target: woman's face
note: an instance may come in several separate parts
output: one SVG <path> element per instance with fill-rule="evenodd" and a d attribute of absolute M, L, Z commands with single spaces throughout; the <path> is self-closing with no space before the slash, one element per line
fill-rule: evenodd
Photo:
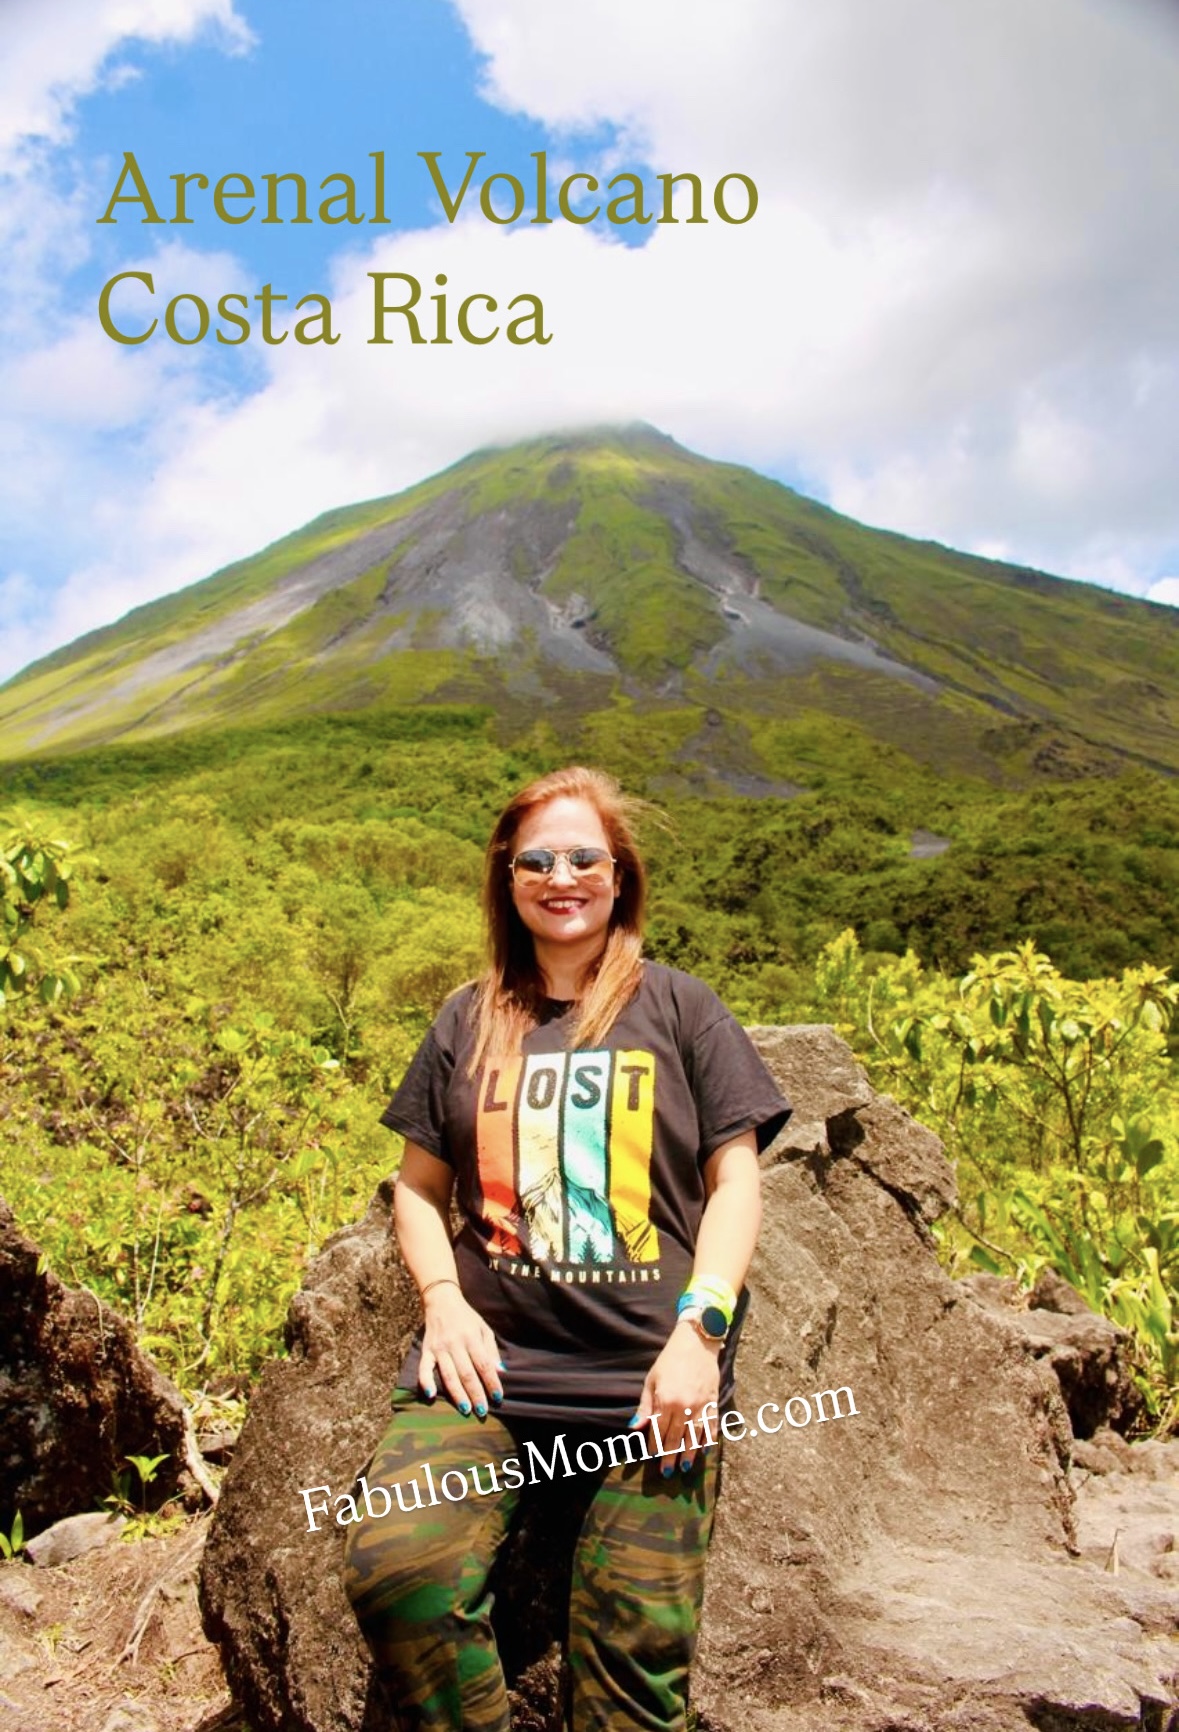
<path fill-rule="evenodd" d="M 512 896 L 518 915 L 537 941 L 543 944 L 585 944 L 587 939 L 597 938 L 603 947 L 618 888 L 617 870 L 604 879 L 579 878 L 561 857 L 548 877 L 532 883 L 522 883 L 515 874 L 512 878 Z M 536 848 L 566 851 L 580 847 L 595 847 L 611 853 L 610 841 L 595 807 L 585 798 L 560 796 L 527 813 L 516 831 L 511 850 L 512 857 Z"/>

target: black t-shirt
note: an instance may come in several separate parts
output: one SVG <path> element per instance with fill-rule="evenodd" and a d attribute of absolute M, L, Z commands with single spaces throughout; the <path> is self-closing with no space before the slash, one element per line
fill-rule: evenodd
<path fill-rule="evenodd" d="M 762 1150 L 786 1122 L 790 1109 L 740 1025 L 706 984 L 680 971 L 646 961 L 639 991 L 593 1050 L 567 1050 L 571 1006 L 550 1000 L 540 1023 L 525 1037 L 522 1054 L 467 1074 L 474 1039 L 472 986 L 449 998 L 414 1058 L 381 1121 L 453 1167 L 463 1226 L 454 1247 L 463 1295 L 494 1331 L 505 1359 L 503 1417 L 574 1422 L 621 1430 L 634 1411 L 647 1373 L 675 1324 L 676 1302 L 688 1281 L 705 1195 L 702 1167 L 710 1153 L 745 1130 L 755 1129 Z M 734 1330 L 721 1358 L 721 1403 L 731 1398 Z M 397 1378 L 402 1386 L 417 1386 L 419 1344 L 416 1340 Z"/>

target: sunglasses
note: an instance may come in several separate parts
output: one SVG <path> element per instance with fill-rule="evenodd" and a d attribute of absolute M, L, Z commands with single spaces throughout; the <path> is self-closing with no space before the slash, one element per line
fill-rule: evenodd
<path fill-rule="evenodd" d="M 515 880 L 524 884 L 537 883 L 551 876 L 559 860 L 563 859 L 573 876 L 579 881 L 605 884 L 613 881 L 613 871 L 617 861 L 605 850 L 597 847 L 586 846 L 563 850 L 555 850 L 539 848 L 526 850 L 515 856 L 508 864 Z"/>

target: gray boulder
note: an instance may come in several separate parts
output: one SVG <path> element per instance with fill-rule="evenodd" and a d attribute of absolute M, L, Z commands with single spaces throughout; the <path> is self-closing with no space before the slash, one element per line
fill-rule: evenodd
<path fill-rule="evenodd" d="M 109 1514 L 103 1511 L 93 1511 L 63 1518 L 30 1540 L 25 1550 L 33 1563 L 43 1568 L 56 1568 L 88 1553 L 102 1548 L 116 1540 L 126 1525 L 126 1516 Z"/>
<path fill-rule="evenodd" d="M 1169 1729 L 1178 1701 L 1161 1578 L 1112 1573 L 1078 1547 L 1069 1421 L 1059 1382 L 1036 1344 L 937 1266 L 929 1226 L 954 1200 L 953 1176 L 934 1137 L 870 1088 L 848 1050 L 828 1028 L 755 1029 L 754 1039 L 797 1106 L 793 1120 L 764 1159 L 766 1213 L 739 1360 L 737 1399 L 748 1429 L 727 1445 L 694 1692 L 702 1732 L 1063 1732 L 1084 1727 Z M 383 1186 L 364 1221 L 334 1238 L 312 1267 L 290 1313 L 290 1359 L 269 1367 L 254 1397 L 211 1530 L 200 1582 L 207 1631 L 220 1645 L 231 1684 L 260 1732 L 384 1732 L 391 1723 L 339 1581 L 342 1532 L 326 1521 L 309 1533 L 302 1489 L 347 1489 L 383 1431 L 392 1376 L 417 1316 L 415 1296 L 388 1233 L 390 1190 Z M 554 1729 L 563 1543 L 572 1515 L 559 1504 L 537 1510 L 515 1540 L 496 1610 L 516 1729 Z"/>
<path fill-rule="evenodd" d="M 1049 1267 L 1042 1270 L 1030 1292 L 1024 1293 L 1013 1280 L 989 1275 L 970 1276 L 960 1285 L 1022 1337 L 1036 1357 L 1043 1359 L 1059 1381 L 1075 1439 L 1088 1439 L 1104 1426 L 1124 1434 L 1145 1419 L 1145 1403 L 1132 1375 L 1132 1336 L 1093 1310 L 1081 1295 Z"/>

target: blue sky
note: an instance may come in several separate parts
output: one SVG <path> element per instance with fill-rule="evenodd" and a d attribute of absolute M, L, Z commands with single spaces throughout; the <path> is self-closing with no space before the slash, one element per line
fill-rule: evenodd
<path fill-rule="evenodd" d="M 546 148 L 550 134 L 536 119 L 506 113 L 477 95 L 482 62 L 456 12 L 438 0 L 397 0 L 396 5 L 339 5 L 325 29 L 323 7 L 306 0 L 247 0 L 236 7 L 255 39 L 248 51 L 230 55 L 212 33 L 186 48 L 133 43 L 119 53 L 119 64 L 136 74 L 130 82 L 96 93 L 79 106 L 72 163 L 109 164 L 100 205 L 115 187 L 123 150 L 132 149 L 163 215 L 172 215 L 172 173 L 202 171 L 212 180 L 229 173 L 299 172 L 307 181 L 314 210 L 319 182 L 334 171 L 352 174 L 365 215 L 372 215 L 373 151 L 385 153 L 386 209 L 394 229 L 415 229 L 440 221 L 442 214 L 420 151 L 439 150 L 448 181 L 461 181 L 468 150 L 482 150 L 494 166 L 533 183 L 532 153 Z M 195 219 L 193 245 L 230 245 L 252 287 L 272 278 L 303 292 L 325 283 L 333 251 L 358 233 L 318 223 L 264 226 L 256 219 L 229 229 L 217 221 L 209 192 L 194 189 L 187 196 Z M 142 247 L 132 209 L 103 231 L 78 285 L 96 294 L 105 278 Z M 611 141 L 614 129 L 599 126 L 581 135 L 589 156 Z"/>
<path fill-rule="evenodd" d="M 343 0 L 330 10 L 293 0 L 10 0 L 0 29 L 0 676 L 145 599 L 199 578 L 331 506 L 409 485 L 481 444 L 569 425 L 644 418 L 707 455 L 747 462 L 867 520 L 1172 602 L 1179 600 L 1179 248 L 1179 22 L 1154 0 L 896 0 L 886 9 L 858 0 L 735 0 L 723 13 L 701 0 L 584 0 L 575 10 L 521 0 Z M 531 152 L 547 151 L 551 174 L 637 172 L 654 191 L 659 171 L 752 175 L 761 199 L 749 224 L 627 228 L 489 224 L 470 199 L 449 226 L 416 152 L 436 149 L 457 179 L 470 149 L 486 152 L 479 169 L 533 177 Z M 170 217 L 173 173 L 354 175 L 367 203 L 373 150 L 386 153 L 388 226 L 223 224 L 194 190 L 192 225 L 96 224 L 129 149 Z M 263 345 L 256 324 L 244 343 L 179 345 L 162 330 L 137 347 L 114 344 L 97 324 L 98 291 L 119 270 L 151 271 L 155 300 L 131 283 L 111 303 L 130 334 L 175 294 L 276 293 L 329 295 L 337 345 Z M 538 295 L 551 343 L 372 346 L 372 271 L 411 272 L 429 295 L 444 272 L 453 309 L 466 294 Z"/>

